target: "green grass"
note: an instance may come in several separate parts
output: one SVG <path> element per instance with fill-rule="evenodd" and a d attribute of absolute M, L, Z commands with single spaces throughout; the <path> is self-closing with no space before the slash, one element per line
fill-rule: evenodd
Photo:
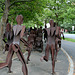
<path fill-rule="evenodd" d="M 72 42 L 75 42 L 75 39 L 68 38 L 64 38 L 66 39 L 62 39 L 64 40 Z"/>
<path fill-rule="evenodd" d="M 3 63 L 5 61 L 0 61 L 0 63 Z"/>

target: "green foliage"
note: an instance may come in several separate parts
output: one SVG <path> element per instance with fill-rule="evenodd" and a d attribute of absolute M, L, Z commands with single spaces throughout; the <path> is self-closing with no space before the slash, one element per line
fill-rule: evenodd
<path fill-rule="evenodd" d="M 45 17 L 50 17 L 47 19 L 49 22 L 49 19 L 53 19 L 54 21 L 58 23 L 59 26 L 66 28 L 70 28 L 71 30 L 72 25 L 75 25 L 75 21 L 74 23 L 75 19 L 75 13 L 74 15 L 75 9 L 75 5 L 72 4 L 74 4 L 74 0 L 58 0 L 60 1 L 56 0 L 49 0 L 51 1 L 47 4 L 47 8 L 50 10 L 50 14 L 46 14 L 48 15 Z M 47 10 L 46 12 L 48 12 Z"/>
<path fill-rule="evenodd" d="M 34 0 L 30 1 L 32 0 L 25 2 L 27 1 L 21 0 L 10 0 L 9 15 L 9 17 L 8 18 L 10 23 L 12 20 L 15 25 L 16 21 L 15 19 L 17 15 L 22 14 L 24 17 L 24 23 L 26 26 L 27 27 L 38 25 L 39 26 L 44 25 L 45 20 L 47 24 L 47 21 L 48 23 L 50 19 L 55 19 L 53 20 L 59 24 L 59 26 L 66 28 L 70 27 L 71 29 L 72 25 L 75 25 L 75 13 L 74 15 L 75 9 L 75 4 L 74 6 L 75 0 Z M 0 20 L 3 14 L 3 12 L 5 8 L 5 0 L 0 0 Z"/>
<path fill-rule="evenodd" d="M 14 23 L 16 23 L 15 19 L 18 14 L 22 14 L 24 18 L 24 22 L 26 24 L 28 23 L 29 24 L 29 22 L 34 22 L 33 25 L 34 26 L 34 24 L 39 24 L 39 25 L 43 25 L 43 22 L 41 21 L 41 18 L 43 14 L 44 8 L 46 8 L 46 5 L 48 3 L 48 0 L 35 0 L 35 1 L 31 1 L 31 2 L 17 3 L 14 5 L 14 7 L 13 6 L 10 7 L 11 10 L 9 11 L 9 14 L 10 16 L 9 16 L 10 21 L 12 21 L 12 18 Z M 32 25 L 29 25 L 29 27 L 32 26 Z M 16 7 L 16 6 L 18 6 Z M 36 14 L 38 14 L 36 15 Z M 32 21 L 32 20 L 34 20 Z M 13 9 L 12 9 L 13 8 Z M 38 15 L 38 16 L 37 15 Z M 32 23 L 31 23 L 32 24 Z M 28 25 L 27 25 L 28 26 Z"/>

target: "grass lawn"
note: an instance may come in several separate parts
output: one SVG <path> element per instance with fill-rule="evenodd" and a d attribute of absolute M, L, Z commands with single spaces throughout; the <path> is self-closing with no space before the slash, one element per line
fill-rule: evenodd
<path fill-rule="evenodd" d="M 67 41 L 75 42 L 75 39 L 67 38 L 63 39 Z"/>

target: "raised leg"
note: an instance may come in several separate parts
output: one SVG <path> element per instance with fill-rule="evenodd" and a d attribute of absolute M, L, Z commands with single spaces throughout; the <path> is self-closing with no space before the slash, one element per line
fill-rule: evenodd
<path fill-rule="evenodd" d="M 45 53 L 44 60 L 47 61 L 48 61 L 49 57 L 49 45 L 47 44 L 45 51 Z"/>
<path fill-rule="evenodd" d="M 0 68 L 7 67 L 9 68 L 9 71 L 7 72 L 11 72 L 12 59 L 12 57 L 14 53 L 12 49 L 11 50 L 12 45 L 10 45 L 8 53 L 6 59 L 5 63 L 0 63 Z"/>

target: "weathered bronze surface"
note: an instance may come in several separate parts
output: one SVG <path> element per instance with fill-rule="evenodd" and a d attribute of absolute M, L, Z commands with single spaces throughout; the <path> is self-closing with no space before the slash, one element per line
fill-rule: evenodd
<path fill-rule="evenodd" d="M 11 28 L 11 27 L 10 23 L 7 23 L 6 28 L 6 30 L 4 34 L 3 35 L 3 40 L 5 43 L 5 48 L 3 52 L 4 54 L 6 50 L 7 51 L 8 51 L 9 45 L 12 43 L 14 34 Z"/>
<path fill-rule="evenodd" d="M 23 54 L 21 51 L 19 44 L 20 46 L 20 39 L 23 37 L 25 29 L 25 26 L 21 26 L 21 25 L 23 22 L 23 16 L 21 15 L 19 15 L 16 17 L 17 25 L 16 24 L 13 28 L 14 35 L 12 43 L 9 45 L 8 56 L 7 54 L 6 62 L 4 63 L 0 63 L 0 68 L 2 68 L 6 66 L 10 69 L 9 70 L 8 72 L 11 72 L 12 59 L 14 52 L 15 52 L 19 59 L 22 63 L 22 71 L 24 75 L 28 75 L 28 73 L 25 61 Z M 9 37 L 11 37 L 10 35 Z"/>
<path fill-rule="evenodd" d="M 6 44 L 6 46 L 5 46 L 8 51 L 7 57 L 6 58 L 6 62 L 4 63 L 0 63 L 0 68 L 7 67 L 9 68 L 9 72 L 11 72 L 12 58 L 15 52 L 16 54 L 21 62 L 22 62 L 22 71 L 24 75 L 28 75 L 28 72 L 24 57 L 22 52 L 21 51 L 20 47 L 19 44 L 20 46 L 20 41 L 21 41 L 23 42 L 25 46 L 27 46 L 28 55 L 27 60 L 27 64 L 30 59 L 29 58 L 31 53 L 31 49 L 35 47 L 35 49 L 37 48 L 41 48 L 41 51 L 43 51 L 43 46 L 42 35 L 43 37 L 42 32 L 42 28 L 38 28 L 40 29 L 34 31 L 32 28 L 30 31 L 30 33 L 28 37 L 28 38 L 27 42 L 23 37 L 25 29 L 25 26 L 21 26 L 21 25 L 23 22 L 23 16 L 21 15 L 19 15 L 16 17 L 17 25 L 13 26 L 13 30 L 11 30 L 11 27 L 9 23 L 7 24 L 6 28 L 6 32 L 4 33 L 3 40 Z M 50 20 L 50 28 L 45 28 L 45 29 L 47 33 L 47 38 L 46 36 L 47 40 L 47 44 L 45 50 L 45 56 L 43 56 L 43 59 L 46 61 L 48 61 L 49 57 L 49 52 L 51 53 L 52 67 L 52 74 L 53 74 L 56 72 L 54 71 L 55 67 L 55 62 L 59 49 L 60 47 L 61 49 L 61 34 L 62 34 L 60 30 L 60 27 L 55 25 L 53 20 Z M 7 41 L 4 39 L 7 38 Z M 58 46 L 59 44 L 59 48 Z"/>
<path fill-rule="evenodd" d="M 30 59 L 29 59 L 31 54 L 32 47 L 32 43 L 28 42 L 31 40 L 26 41 L 25 39 L 21 38 L 20 40 L 22 41 L 27 48 L 26 49 L 28 52 L 27 61 L 27 65 L 29 60 L 30 61 Z"/>
<path fill-rule="evenodd" d="M 46 28 L 47 34 L 48 35 L 47 38 L 47 44 L 45 50 L 45 56 L 43 56 L 43 59 L 46 61 L 48 61 L 49 57 L 49 51 L 51 54 L 52 66 L 52 74 L 56 73 L 55 72 L 54 70 L 55 66 L 56 52 L 56 49 L 57 45 L 56 40 L 57 32 L 56 34 L 57 30 L 56 32 L 57 29 L 54 24 L 54 21 L 52 20 L 50 20 L 50 28 Z"/>

